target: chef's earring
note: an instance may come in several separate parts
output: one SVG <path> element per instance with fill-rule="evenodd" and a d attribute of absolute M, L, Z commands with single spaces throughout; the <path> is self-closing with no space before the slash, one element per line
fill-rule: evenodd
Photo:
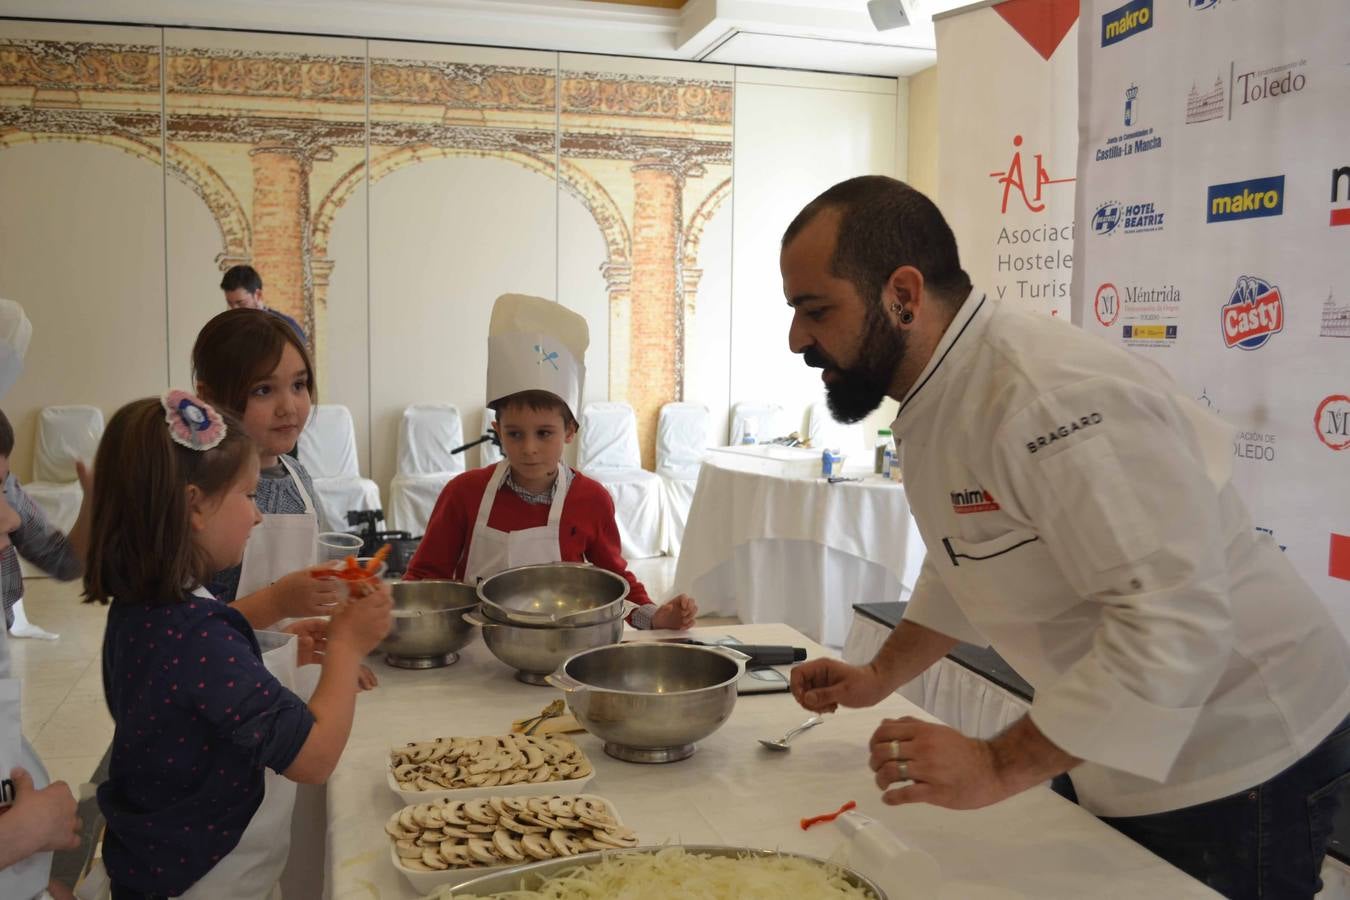
<path fill-rule="evenodd" d="M 897 314 L 902 325 L 907 325 L 912 324 L 915 315 L 909 310 L 897 303 L 892 308 L 893 312 Z"/>

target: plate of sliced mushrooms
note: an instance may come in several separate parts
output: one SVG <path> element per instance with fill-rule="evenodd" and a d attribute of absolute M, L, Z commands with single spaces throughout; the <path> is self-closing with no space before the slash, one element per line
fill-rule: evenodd
<path fill-rule="evenodd" d="M 416 742 L 391 749 L 387 780 L 390 788 L 404 801 L 425 801 L 445 797 L 464 799 L 473 797 L 579 793 L 594 774 L 591 762 L 571 738 L 561 735 L 540 736 L 517 734 L 478 737 L 448 737 Z"/>
<path fill-rule="evenodd" d="M 486 797 L 463 799 L 446 798 L 404 807 L 389 818 L 384 827 L 391 840 L 391 857 L 395 866 L 418 892 L 428 893 L 443 885 L 453 885 L 489 871 L 530 862 L 569 857 L 594 851 L 635 847 L 640 843 L 635 832 L 623 825 L 609 801 L 591 794 L 574 795 Z"/>

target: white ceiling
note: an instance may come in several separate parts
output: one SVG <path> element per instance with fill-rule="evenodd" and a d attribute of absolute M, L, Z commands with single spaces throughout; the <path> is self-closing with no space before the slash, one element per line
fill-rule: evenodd
<path fill-rule="evenodd" d="M 932 15 L 970 2 L 966 0 L 905 0 L 913 10 L 913 25 L 880 33 L 872 26 L 864 0 L 690 0 L 679 10 L 573 0 L 117 0 L 2 0 L 0 13 L 16 16 L 165 25 L 253 29 L 474 44 L 689 60 L 887 76 L 911 75 L 935 62 Z"/>

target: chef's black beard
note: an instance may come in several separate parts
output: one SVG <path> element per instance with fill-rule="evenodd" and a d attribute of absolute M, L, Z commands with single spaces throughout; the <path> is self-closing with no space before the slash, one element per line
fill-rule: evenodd
<path fill-rule="evenodd" d="M 863 329 L 863 337 L 856 364 L 847 369 L 839 367 L 812 348 L 804 352 L 805 362 L 812 367 L 833 369 L 837 377 L 833 383 L 826 383 L 827 405 L 833 417 L 841 423 L 850 424 L 860 421 L 877 408 L 885 397 L 894 377 L 895 372 L 906 351 L 905 334 L 890 324 L 882 312 L 879 301 L 869 305 Z"/>

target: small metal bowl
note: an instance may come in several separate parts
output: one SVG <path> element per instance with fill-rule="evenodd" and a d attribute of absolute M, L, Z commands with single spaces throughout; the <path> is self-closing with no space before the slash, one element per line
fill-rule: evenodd
<path fill-rule="evenodd" d="M 583 651 L 567 659 L 547 681 L 565 692 L 569 708 L 581 726 L 604 741 L 604 751 L 617 759 L 640 763 L 667 763 L 687 758 L 695 752 L 697 742 L 712 734 L 729 718 L 737 699 L 737 686 L 749 657 L 731 648 L 684 645 L 638 641 Z"/>
<path fill-rule="evenodd" d="M 611 571 L 584 563 L 556 563 L 517 567 L 497 573 L 478 584 L 478 595 L 483 605 L 483 614 L 490 619 L 515 625 L 534 626 L 583 626 L 610 621 L 628 595 L 630 586 L 625 578 Z"/>
<path fill-rule="evenodd" d="M 468 624 L 481 626 L 485 644 L 498 659 L 516 670 L 516 679 L 528 684 L 548 685 L 546 678 L 565 660 L 580 651 L 617 642 L 623 631 L 623 611 L 620 607 L 610 620 L 593 624 L 574 626 L 528 626 L 492 621 L 477 611 L 464 612 L 463 618 Z"/>
<path fill-rule="evenodd" d="M 385 653 L 385 663 L 398 668 L 423 669 L 451 665 L 459 659 L 458 651 L 473 640 L 476 629 L 463 619 L 463 614 L 478 604 L 474 586 L 451 581 L 427 580 L 392 582 L 391 587 L 393 603 L 391 631 L 376 649 Z"/>
<path fill-rule="evenodd" d="M 616 853 L 627 854 L 653 854 L 668 848 L 662 847 L 639 847 L 639 848 L 594 852 L 520 865 L 504 871 L 483 875 L 458 884 L 452 891 L 452 897 L 467 898 L 517 890 L 535 890 L 543 881 L 566 870 L 595 864 Z M 888 900 L 887 895 L 871 880 L 849 867 L 834 864 L 808 855 L 777 851 L 716 845 L 691 845 L 683 847 L 687 852 L 717 857 L 739 857 L 743 856 L 796 858 L 838 870 L 847 883 L 870 893 L 875 900 Z"/>

